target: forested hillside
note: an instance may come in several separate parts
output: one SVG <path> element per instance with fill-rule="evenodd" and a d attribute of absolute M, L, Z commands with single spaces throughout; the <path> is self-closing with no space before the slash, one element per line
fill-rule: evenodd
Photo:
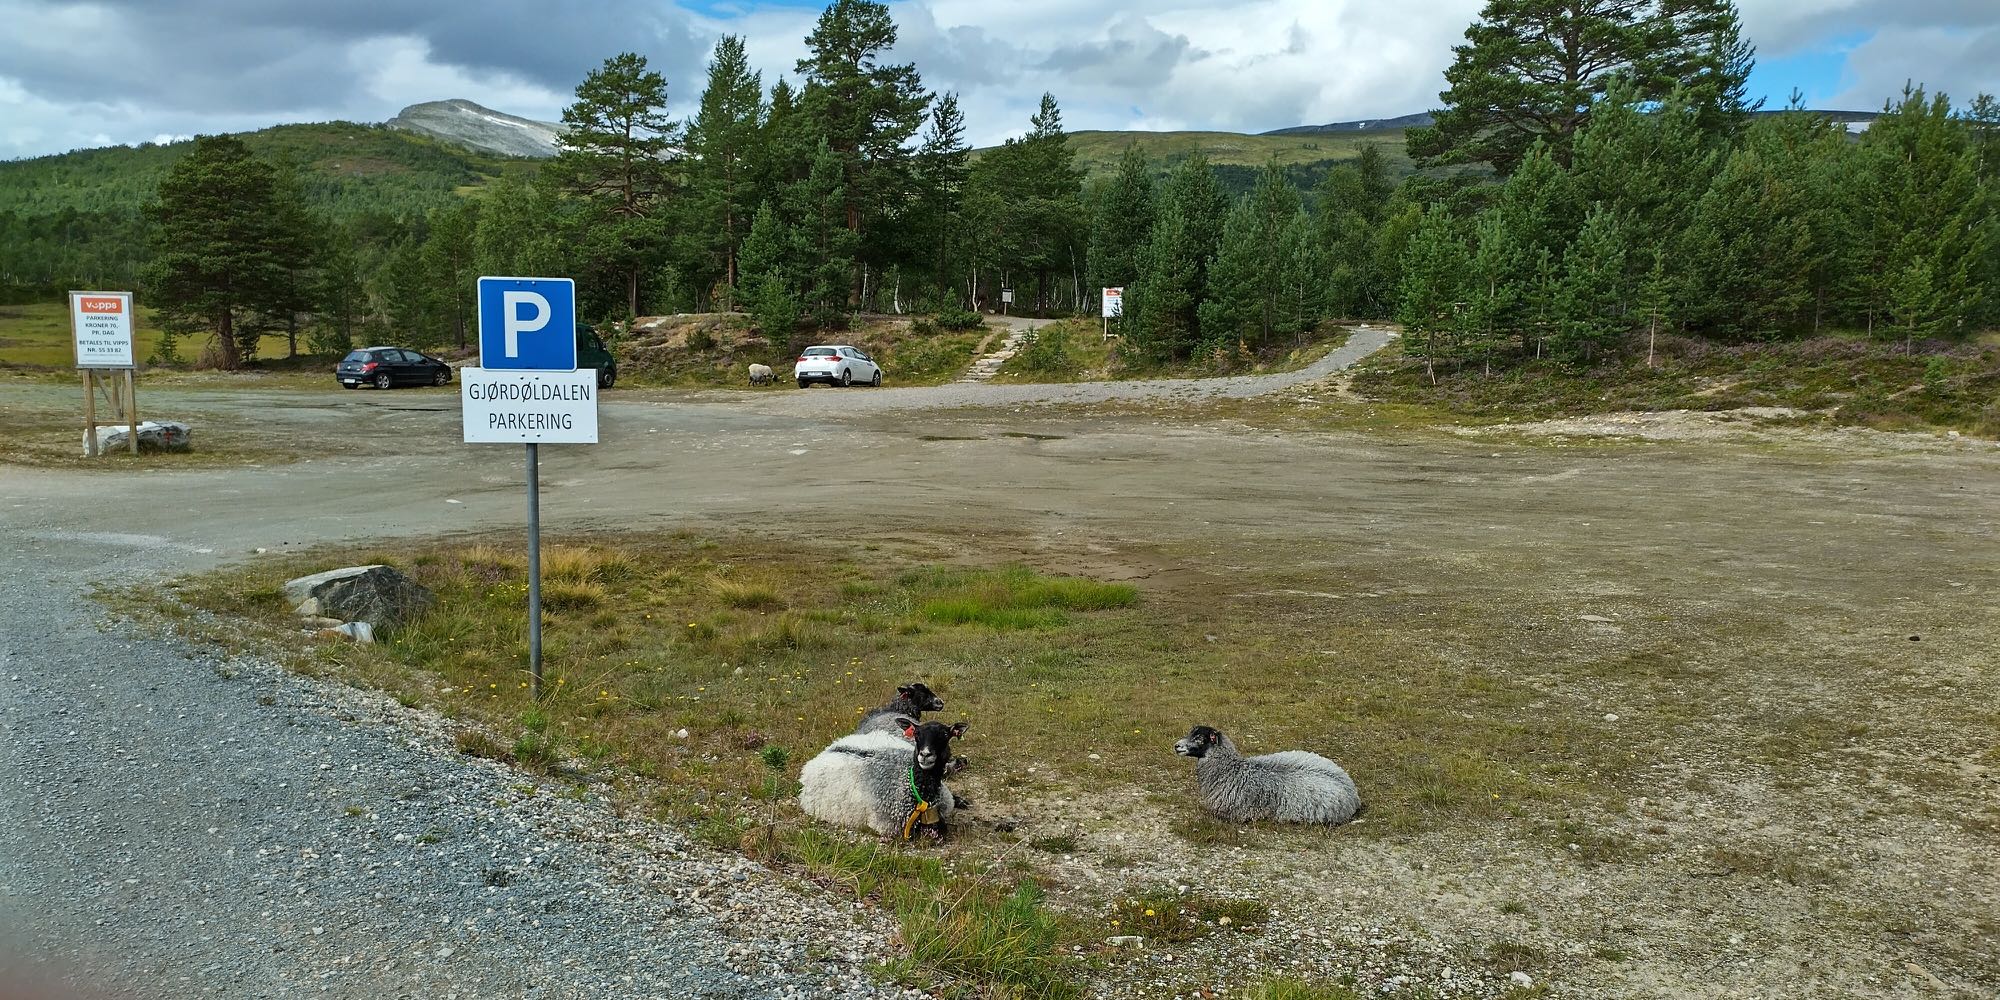
<path fill-rule="evenodd" d="M 571 275 L 587 320 L 693 310 L 744 310 L 768 331 L 841 327 L 860 311 L 924 312 L 961 327 L 1011 288 L 1020 313 L 1092 313 L 1100 286 L 1125 286 L 1124 349 L 1163 362 L 1257 353 L 1339 318 L 1396 318 L 1407 328 L 1406 352 L 1429 372 L 1589 365 L 1629 352 L 1636 333 L 1734 344 L 1835 332 L 1918 344 L 1963 342 L 2000 319 L 2000 103 L 1983 94 L 1960 104 L 1917 87 L 1890 98 L 1865 132 L 1806 109 L 1761 109 L 1742 92 L 1754 57 L 1729 0 L 1493 0 L 1457 50 L 1439 108 L 1401 144 L 1370 130 L 1278 135 L 1067 133 L 1056 96 L 1045 94 L 1021 137 L 974 154 L 955 95 L 926 90 L 918 66 L 885 62 L 897 36 L 888 6 L 868 0 L 834 0 L 806 40 L 806 56 L 768 85 L 734 36 L 719 42 L 692 116 L 671 118 L 665 79 L 635 53 L 616 55 L 585 76 L 564 116 L 564 149 L 538 166 L 477 157 L 360 125 L 267 130 L 236 146 L 222 140 L 5 165 L 0 220 L 33 230 L 7 252 L 4 280 L 46 295 L 68 284 L 132 284 L 183 334 L 238 336 L 246 353 L 270 330 L 301 331 L 321 350 L 388 335 L 419 345 L 463 341 L 473 320 L 472 278 L 481 273 Z M 199 265 L 227 257 L 254 277 L 218 293 Z M 247 209 L 289 225 L 210 218 Z M 134 212 L 157 183 L 156 207 Z"/>
<path fill-rule="evenodd" d="M 195 146 L 190 141 L 165 145 L 117 146 L 0 163 L 0 299 L 42 298 L 79 286 L 131 287 L 146 259 L 149 230 L 140 209 L 156 200 L 160 182 Z M 460 200 L 466 193 L 508 170 L 533 170 L 533 162 L 482 155 L 423 136 L 373 125 L 336 122 L 279 126 L 239 136 L 249 149 L 288 176 L 307 206 L 319 216 L 377 232 L 405 230 L 409 220 Z"/>

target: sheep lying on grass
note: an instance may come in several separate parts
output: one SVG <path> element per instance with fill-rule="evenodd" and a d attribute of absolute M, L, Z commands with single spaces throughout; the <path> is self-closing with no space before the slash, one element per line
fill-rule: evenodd
<path fill-rule="evenodd" d="M 944 701 L 920 681 L 897 687 L 897 697 L 889 702 L 866 713 L 856 727 L 856 733 L 879 732 L 902 734 L 906 727 L 901 720 L 921 720 L 922 713 L 941 711 L 945 706 Z"/>
<path fill-rule="evenodd" d="M 1233 822 L 1266 821 L 1337 824 L 1352 820 L 1361 807 L 1358 792 L 1350 776 L 1340 766 L 1320 755 L 1304 751 L 1290 751 L 1244 758 L 1228 738 L 1214 728 L 1197 725 L 1173 747 L 1177 754 L 1198 759 L 1197 774 L 1201 804 L 1219 817 Z"/>
<path fill-rule="evenodd" d="M 774 370 L 768 365 L 753 363 L 748 366 L 748 378 L 751 385 L 767 384 L 773 382 L 775 378 Z"/>
<path fill-rule="evenodd" d="M 919 832 L 943 841 L 952 811 L 970 803 L 955 797 L 942 781 L 951 759 L 950 741 L 964 734 L 966 724 L 919 723 L 906 717 L 900 720 L 910 732 L 910 741 L 895 733 L 871 732 L 843 736 L 807 763 L 800 774 L 800 806 L 808 815 L 837 825 L 869 829 L 886 837 L 910 839 Z"/>

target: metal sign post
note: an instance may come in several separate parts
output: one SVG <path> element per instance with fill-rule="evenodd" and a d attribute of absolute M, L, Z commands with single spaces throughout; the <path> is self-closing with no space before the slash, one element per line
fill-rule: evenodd
<path fill-rule="evenodd" d="M 480 367 L 459 369 L 464 441 L 468 443 L 525 443 L 528 538 L 528 630 L 531 697 L 539 701 L 543 688 L 539 483 L 539 443 L 597 443 L 597 372 L 577 369 L 574 283 L 569 279 L 480 277 L 478 281 Z"/>
<path fill-rule="evenodd" d="M 526 450 L 527 512 L 528 516 L 528 586 L 529 662 L 531 678 L 531 697 L 539 701 L 542 684 L 542 675 L 540 537 L 538 447 L 537 443 L 527 443 Z"/>

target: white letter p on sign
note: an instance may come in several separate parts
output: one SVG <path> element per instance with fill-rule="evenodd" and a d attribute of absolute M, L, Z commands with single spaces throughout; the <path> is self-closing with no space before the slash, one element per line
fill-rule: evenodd
<path fill-rule="evenodd" d="M 504 356 L 511 358 L 519 357 L 519 334 L 536 332 L 546 326 L 551 317 L 551 308 L 548 299 L 539 293 L 517 290 L 502 291 L 504 346 Z M 523 305 L 532 306 L 533 317 L 523 318 L 518 307 Z"/>

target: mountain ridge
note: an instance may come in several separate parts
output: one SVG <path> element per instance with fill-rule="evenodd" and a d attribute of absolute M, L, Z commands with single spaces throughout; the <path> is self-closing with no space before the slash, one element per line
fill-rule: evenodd
<path fill-rule="evenodd" d="M 556 156 L 558 139 L 565 129 L 561 124 L 517 116 L 485 107 L 469 100 L 455 98 L 409 105 L 383 124 L 389 128 L 412 132 L 462 146 L 473 151 L 505 156 L 548 158 Z"/>

